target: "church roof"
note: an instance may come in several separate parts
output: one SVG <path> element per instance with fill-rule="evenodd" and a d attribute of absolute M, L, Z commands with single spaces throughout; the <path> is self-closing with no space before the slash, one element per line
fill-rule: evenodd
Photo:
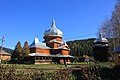
<path fill-rule="evenodd" d="M 50 47 L 46 46 L 46 43 L 39 42 L 38 38 L 34 38 L 34 40 L 30 46 L 28 47 L 32 48 L 36 47 L 43 48 L 48 48 Z"/>
<path fill-rule="evenodd" d="M 63 43 L 61 42 L 60 42 L 55 39 L 51 40 L 48 42 L 50 43 L 54 42 L 59 43 Z"/>
<path fill-rule="evenodd" d="M 6 52 L 3 50 L 0 52 L 0 54 L 5 55 L 11 56 L 11 54 Z"/>
<path fill-rule="evenodd" d="M 45 53 L 31 53 L 27 55 L 31 56 L 51 56 L 51 54 Z"/>
<path fill-rule="evenodd" d="M 108 43 L 108 40 L 105 38 L 103 38 L 101 33 L 100 32 L 99 37 L 98 39 L 97 37 L 95 41 L 94 39 L 94 43 Z"/>
<path fill-rule="evenodd" d="M 31 56 L 43 56 L 56 57 L 66 57 L 73 58 L 73 56 L 69 55 L 63 55 L 60 53 L 59 53 L 55 55 L 48 54 L 44 53 L 32 53 L 28 55 Z"/>
<path fill-rule="evenodd" d="M 97 38 L 94 42 L 94 43 L 101 42 L 108 43 L 108 40 L 105 38 Z"/>
<path fill-rule="evenodd" d="M 69 55 L 63 55 L 60 53 L 59 53 L 54 56 L 59 57 L 69 57 L 73 58 L 73 56 Z"/>
<path fill-rule="evenodd" d="M 49 36 L 56 36 L 63 37 L 63 35 L 62 31 L 61 31 L 56 27 L 55 22 L 53 19 L 52 24 L 51 28 L 50 28 L 44 32 L 44 37 Z"/>
<path fill-rule="evenodd" d="M 62 46 L 68 46 L 66 42 L 64 42 L 63 41 Z"/>
<path fill-rule="evenodd" d="M 61 43 L 63 44 L 59 47 L 53 48 L 56 49 L 63 49 L 70 50 L 70 49 L 65 41 L 64 43 Z"/>

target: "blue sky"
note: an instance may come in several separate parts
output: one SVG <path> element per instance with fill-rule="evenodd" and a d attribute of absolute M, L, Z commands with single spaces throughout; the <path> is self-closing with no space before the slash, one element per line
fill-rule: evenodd
<path fill-rule="evenodd" d="M 36 34 L 40 41 L 43 41 L 43 37 L 44 31 L 50 27 L 51 27 L 53 17 L 56 22 L 56 26 L 64 33 L 64 36 L 63 41 L 67 41 L 71 40 L 80 39 L 92 38 L 96 37 L 96 34 L 93 33 L 97 33 L 99 27 L 106 17 L 111 17 L 112 12 L 116 3 L 116 0 L 0 0 L 0 37 L 1 39 L 3 35 L 5 38 L 4 47 L 6 47 L 14 49 L 18 41 L 20 41 L 22 45 L 23 45 L 25 41 L 28 41 L 29 44 L 31 44 Z M 92 35 L 86 36 L 89 34 L 94 34 Z"/>

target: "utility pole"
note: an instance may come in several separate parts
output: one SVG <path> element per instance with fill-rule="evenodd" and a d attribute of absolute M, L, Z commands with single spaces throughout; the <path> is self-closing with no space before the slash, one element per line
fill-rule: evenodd
<path fill-rule="evenodd" d="M 3 36 L 1 40 L 2 41 L 1 45 L 0 56 L 0 65 L 2 63 L 2 59 L 1 59 L 3 47 L 3 42 L 5 41 L 4 36 Z"/>

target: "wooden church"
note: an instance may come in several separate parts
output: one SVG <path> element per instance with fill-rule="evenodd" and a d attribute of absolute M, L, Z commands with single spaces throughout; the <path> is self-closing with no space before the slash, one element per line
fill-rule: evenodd
<path fill-rule="evenodd" d="M 52 22 L 52 26 L 44 32 L 44 40 L 43 42 L 39 42 L 39 39 L 38 38 L 34 38 L 34 39 L 33 43 L 29 46 L 31 54 L 29 54 L 31 63 L 38 64 L 49 64 L 56 63 L 60 64 L 62 63 L 67 64 L 65 63 L 70 63 L 70 59 L 73 57 L 70 55 L 70 49 L 66 42 L 64 42 L 62 41 L 63 37 L 63 35 L 62 31 L 61 31 L 56 27 L 54 19 Z"/>
<path fill-rule="evenodd" d="M 103 38 L 101 33 L 99 33 L 99 38 L 97 38 L 94 40 L 93 51 L 94 54 L 93 55 L 95 60 L 102 62 L 107 61 L 108 61 L 109 49 L 108 40 L 105 38 Z"/>

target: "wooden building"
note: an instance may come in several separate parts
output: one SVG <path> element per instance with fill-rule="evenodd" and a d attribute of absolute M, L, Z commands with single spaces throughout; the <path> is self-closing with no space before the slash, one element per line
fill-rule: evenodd
<path fill-rule="evenodd" d="M 52 22 L 52 26 L 47 30 L 44 32 L 44 40 L 43 42 L 39 42 L 38 38 L 35 38 L 33 42 L 29 47 L 30 47 L 30 52 L 32 53 L 28 55 L 32 58 L 31 59 L 32 63 L 39 64 L 44 64 L 59 63 L 63 63 L 67 62 L 68 63 L 70 62 L 70 58 L 72 58 L 72 56 L 70 54 L 70 49 L 66 42 L 64 42 L 62 41 L 63 37 L 63 35 L 62 31 L 61 31 L 56 27 L 54 19 Z"/>
<path fill-rule="evenodd" d="M 96 38 L 96 40 L 94 40 L 93 51 L 95 60 L 100 61 L 104 61 L 102 62 L 107 61 L 108 61 L 109 49 L 108 40 L 105 38 L 103 38 L 101 32 L 99 35 L 99 38 Z"/>
<path fill-rule="evenodd" d="M 0 56 L 1 60 L 8 61 L 11 59 L 11 54 L 6 52 L 5 52 L 3 49 L 1 53 L 0 51 Z"/>

